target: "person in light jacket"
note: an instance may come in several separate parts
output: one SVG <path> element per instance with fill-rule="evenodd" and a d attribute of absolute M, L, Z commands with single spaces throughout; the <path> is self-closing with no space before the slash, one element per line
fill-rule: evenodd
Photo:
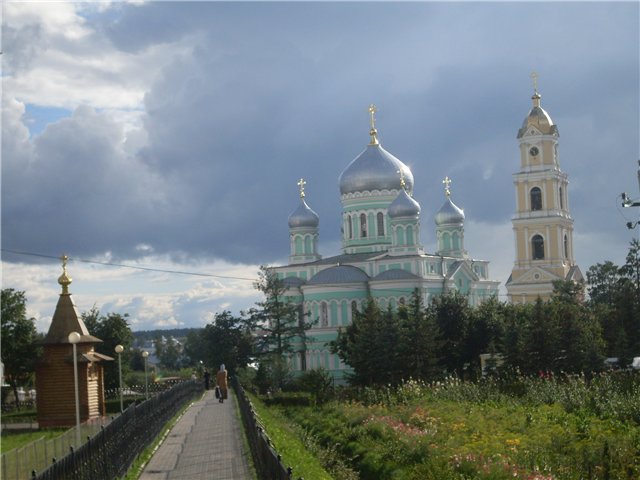
<path fill-rule="evenodd" d="M 221 364 L 219 371 L 216 374 L 216 378 L 217 384 L 220 390 L 220 395 L 219 402 L 222 403 L 227 397 L 228 392 L 227 379 L 227 372 L 224 364 Z"/>

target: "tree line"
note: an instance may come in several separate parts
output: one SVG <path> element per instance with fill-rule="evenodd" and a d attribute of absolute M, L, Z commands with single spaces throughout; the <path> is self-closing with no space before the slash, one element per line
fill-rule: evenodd
<path fill-rule="evenodd" d="M 599 372 L 606 368 L 604 358 L 616 358 L 619 366 L 628 367 L 633 357 L 640 356 L 640 242 L 633 240 L 624 266 L 619 267 L 610 262 L 593 266 L 587 271 L 587 284 L 564 281 L 555 282 L 552 298 L 547 301 L 538 300 L 533 304 L 513 304 L 501 302 L 493 298 L 476 307 L 471 307 L 466 297 L 455 291 L 435 297 L 428 306 L 424 306 L 420 296 L 416 291 L 407 305 L 400 305 L 397 311 L 381 310 L 372 298 L 360 312 L 356 312 L 352 323 L 341 331 L 331 347 L 353 370 L 349 380 L 356 385 L 378 385 L 397 384 L 409 378 L 431 380 L 451 374 L 464 378 L 476 378 L 481 374 L 479 354 L 490 354 L 489 370 L 542 375 L 557 373 Z M 585 288 L 589 296 L 585 300 Z"/>

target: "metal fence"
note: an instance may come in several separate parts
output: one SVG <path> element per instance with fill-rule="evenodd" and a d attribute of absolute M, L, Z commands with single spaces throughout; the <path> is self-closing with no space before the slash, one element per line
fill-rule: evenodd
<path fill-rule="evenodd" d="M 237 396 L 243 422 L 250 447 L 256 470 L 260 479 L 269 480 L 289 480 L 293 479 L 293 472 L 291 467 L 285 467 L 281 460 L 281 456 L 276 451 L 271 441 L 260 422 L 256 416 L 251 402 L 235 376 L 231 382 Z M 297 480 L 303 480 L 301 476 Z"/>
<path fill-rule="evenodd" d="M 61 435 L 51 439 L 41 438 L 23 447 L 14 449 L 1 455 L 0 470 L 2 479 L 26 479 L 32 477 L 32 470 L 43 470 L 50 465 L 53 458 L 61 458 L 67 455 L 76 441 L 76 427 L 72 427 Z M 88 421 L 80 425 L 80 439 L 95 436 L 102 428 L 110 423 L 113 418 L 99 417 Z M 31 426 L 38 426 L 36 422 Z"/>
<path fill-rule="evenodd" d="M 120 415 L 116 417 L 107 425 L 99 425 L 96 432 L 81 431 L 86 441 L 83 445 L 74 450 L 70 445 L 74 444 L 75 433 L 73 429 L 66 433 L 67 439 L 62 441 L 64 453 L 51 450 L 39 454 L 37 458 L 45 458 L 45 463 L 41 466 L 29 462 L 37 457 L 20 457 L 19 467 L 7 465 L 7 471 L 2 473 L 2 479 L 27 480 L 110 480 L 124 476 L 133 462 L 146 447 L 151 444 L 170 419 L 181 409 L 183 405 L 203 392 L 203 384 L 197 381 L 187 381 L 174 386 L 169 390 L 162 392 L 139 404 L 132 404 Z M 30 445 L 23 448 L 27 450 L 35 448 Z"/>

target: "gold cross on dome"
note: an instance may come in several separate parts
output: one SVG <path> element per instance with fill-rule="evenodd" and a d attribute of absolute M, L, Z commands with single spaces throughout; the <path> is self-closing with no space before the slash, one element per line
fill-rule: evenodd
<path fill-rule="evenodd" d="M 300 194 L 300 198 L 304 198 L 305 196 L 304 186 L 306 185 L 306 181 L 302 178 L 301 177 L 297 183 L 298 187 L 299 185 Z"/>
<path fill-rule="evenodd" d="M 442 182 L 445 186 L 445 194 L 448 198 L 451 194 L 450 187 L 450 185 L 452 182 L 452 181 L 447 175 Z"/>
<path fill-rule="evenodd" d="M 69 258 L 67 255 L 63 254 L 59 259 L 63 262 L 62 263 L 63 272 L 66 273 L 66 266 Z"/>
<path fill-rule="evenodd" d="M 533 82 L 534 92 L 536 95 L 538 92 L 538 82 L 537 84 L 538 74 L 534 71 L 530 74 L 530 78 L 531 78 Z"/>
<path fill-rule="evenodd" d="M 375 129 L 375 114 L 377 111 L 377 109 L 375 105 L 373 104 L 371 104 L 368 109 L 368 110 L 370 114 L 370 120 L 371 128 L 374 129 Z"/>
<path fill-rule="evenodd" d="M 370 145 L 378 145 L 379 143 L 377 137 L 377 131 L 375 127 L 375 114 L 377 111 L 376 105 L 372 104 L 371 104 L 368 109 L 368 110 L 370 114 L 370 122 L 371 126 L 370 133 L 371 138 Z"/>

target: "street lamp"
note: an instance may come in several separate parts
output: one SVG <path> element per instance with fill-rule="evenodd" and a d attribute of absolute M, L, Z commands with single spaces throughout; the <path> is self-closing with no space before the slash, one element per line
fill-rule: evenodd
<path fill-rule="evenodd" d="M 144 357 L 145 375 L 145 399 L 148 399 L 148 388 L 147 369 L 147 359 L 149 355 L 148 351 L 143 351 L 142 354 L 143 359 Z"/>
<path fill-rule="evenodd" d="M 118 355 L 119 377 L 119 386 L 120 400 L 121 414 L 123 411 L 123 402 L 122 379 L 121 358 L 121 354 L 124 350 L 124 347 L 119 344 L 115 346 L 115 351 Z"/>
<path fill-rule="evenodd" d="M 78 373 L 77 362 L 77 343 L 81 340 L 81 336 L 78 332 L 72 331 L 68 336 L 68 341 L 72 344 L 73 350 L 74 383 L 75 389 L 75 405 L 76 427 L 76 449 L 80 447 L 80 424 L 79 401 Z"/>

